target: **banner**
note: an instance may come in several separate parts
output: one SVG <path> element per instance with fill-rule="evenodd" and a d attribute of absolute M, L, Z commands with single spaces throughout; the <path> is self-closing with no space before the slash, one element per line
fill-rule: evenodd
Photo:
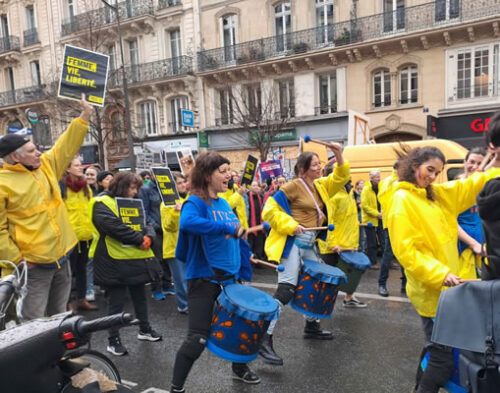
<path fill-rule="evenodd" d="M 261 181 L 265 181 L 270 178 L 275 178 L 283 174 L 283 171 L 280 160 L 272 160 L 266 162 L 259 165 L 261 177 Z"/>
<path fill-rule="evenodd" d="M 183 149 L 185 150 L 176 151 L 177 159 L 178 159 L 181 170 L 182 173 L 186 176 L 188 176 L 191 171 L 194 167 L 195 163 L 194 157 L 191 150 L 189 149 Z"/>
<path fill-rule="evenodd" d="M 58 97 L 80 101 L 81 97 L 81 93 L 85 93 L 87 102 L 100 107 L 104 106 L 105 95 L 109 65 L 109 56 L 72 46 L 66 45 L 64 50 L 64 54 L 60 81 L 58 91 Z"/>
<path fill-rule="evenodd" d="M 154 167 L 150 169 L 154 174 L 157 186 L 163 202 L 165 206 L 175 206 L 176 200 L 180 199 L 176 186 L 175 180 L 169 168 Z"/>
<path fill-rule="evenodd" d="M 119 197 L 115 198 L 120 218 L 124 224 L 125 224 L 136 231 L 140 232 L 144 229 L 145 223 L 145 213 L 142 200 L 133 198 L 122 198 Z"/>
<path fill-rule="evenodd" d="M 244 170 L 243 177 L 242 175 L 241 186 L 246 185 L 246 188 L 249 189 L 254 178 L 256 170 L 257 170 L 258 158 L 255 157 L 251 155 L 248 155 Z"/>

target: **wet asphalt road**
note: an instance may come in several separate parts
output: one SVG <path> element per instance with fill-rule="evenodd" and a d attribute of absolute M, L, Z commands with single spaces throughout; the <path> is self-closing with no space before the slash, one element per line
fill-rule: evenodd
<path fill-rule="evenodd" d="M 275 349 L 284 359 L 284 366 L 270 366 L 257 359 L 249 365 L 261 378 L 262 382 L 257 385 L 248 385 L 232 380 L 230 363 L 205 351 L 195 364 L 185 386 L 187 392 L 231 392 L 254 393 L 269 392 L 284 393 L 299 392 L 344 393 L 402 393 L 411 391 L 420 350 L 423 343 L 423 335 L 418 316 L 409 302 L 400 292 L 400 271 L 391 269 L 388 287 L 391 297 L 383 298 L 377 295 L 377 285 L 378 271 L 370 270 L 365 273 L 358 289 L 359 299 L 367 303 L 368 307 L 364 309 L 345 309 L 342 304 L 343 295 L 339 295 L 332 318 L 321 321 L 323 327 L 333 331 L 334 337 L 332 341 L 303 340 L 302 336 L 304 321 L 302 315 L 288 307 L 284 309 L 275 331 L 274 343 Z M 150 318 L 153 328 L 163 334 L 163 341 L 154 343 L 137 341 L 137 327 L 122 328 L 121 337 L 130 354 L 119 358 L 108 354 L 116 364 L 124 380 L 133 382 L 133 392 L 162 393 L 169 390 L 175 355 L 186 333 L 187 316 L 177 313 L 174 297 L 168 296 L 165 301 L 150 301 Z M 256 270 L 253 281 L 255 286 L 271 294 L 274 292 L 276 273 L 270 268 Z M 92 337 L 92 347 L 106 354 L 107 334 L 99 331 Z M 98 311 L 84 313 L 90 318 L 105 314 L 105 302 L 100 296 L 96 303 L 102 308 Z M 133 311 L 129 304 L 126 311 Z"/>

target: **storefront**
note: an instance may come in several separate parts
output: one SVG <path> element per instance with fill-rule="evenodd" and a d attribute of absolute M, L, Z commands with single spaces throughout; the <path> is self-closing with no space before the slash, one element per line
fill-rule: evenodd
<path fill-rule="evenodd" d="M 476 146 L 485 146 L 485 132 L 488 128 L 488 123 L 495 112 L 485 112 L 485 113 L 440 117 L 428 116 L 427 121 L 427 135 L 442 139 L 450 139 L 460 144 L 469 149 Z"/>

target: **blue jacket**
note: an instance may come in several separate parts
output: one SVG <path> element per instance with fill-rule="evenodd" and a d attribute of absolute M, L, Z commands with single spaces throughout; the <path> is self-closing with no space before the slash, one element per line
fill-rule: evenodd
<path fill-rule="evenodd" d="M 147 223 L 155 229 L 156 233 L 162 233 L 161 218 L 160 207 L 162 202 L 161 197 L 159 192 L 155 181 L 151 180 L 150 182 L 142 187 L 139 192 L 139 197 L 143 202 Z"/>

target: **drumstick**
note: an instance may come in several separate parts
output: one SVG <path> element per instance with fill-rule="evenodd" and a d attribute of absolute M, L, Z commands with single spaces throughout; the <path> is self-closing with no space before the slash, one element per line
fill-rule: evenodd
<path fill-rule="evenodd" d="M 307 136 L 304 136 L 304 142 L 307 143 L 311 142 L 314 143 L 323 145 L 329 147 L 331 146 L 330 143 L 315 139 L 313 139 L 309 136 L 305 135 Z"/>
<path fill-rule="evenodd" d="M 260 264 L 270 267 L 274 268 L 279 272 L 283 272 L 285 269 L 286 268 L 282 265 L 277 265 L 267 262 L 254 258 L 252 260 Z"/>
<path fill-rule="evenodd" d="M 333 231 L 335 228 L 336 227 L 332 224 L 330 224 L 327 226 L 316 227 L 304 228 L 305 231 L 317 230 L 319 231 L 324 230 Z"/>
<path fill-rule="evenodd" d="M 369 222 L 366 224 L 360 223 L 359 226 L 361 226 L 365 227 L 365 226 L 369 227 L 373 227 L 373 223 Z"/>
<path fill-rule="evenodd" d="M 346 251 L 351 252 L 356 252 L 360 249 L 356 248 L 342 248 L 338 246 L 336 246 L 332 248 L 332 251 L 337 252 L 337 253 Z"/>
<path fill-rule="evenodd" d="M 492 158 L 493 152 L 489 151 L 485 156 L 482 161 L 478 168 L 477 169 L 478 172 L 483 172 L 485 167 L 487 166 L 491 158 Z"/>

